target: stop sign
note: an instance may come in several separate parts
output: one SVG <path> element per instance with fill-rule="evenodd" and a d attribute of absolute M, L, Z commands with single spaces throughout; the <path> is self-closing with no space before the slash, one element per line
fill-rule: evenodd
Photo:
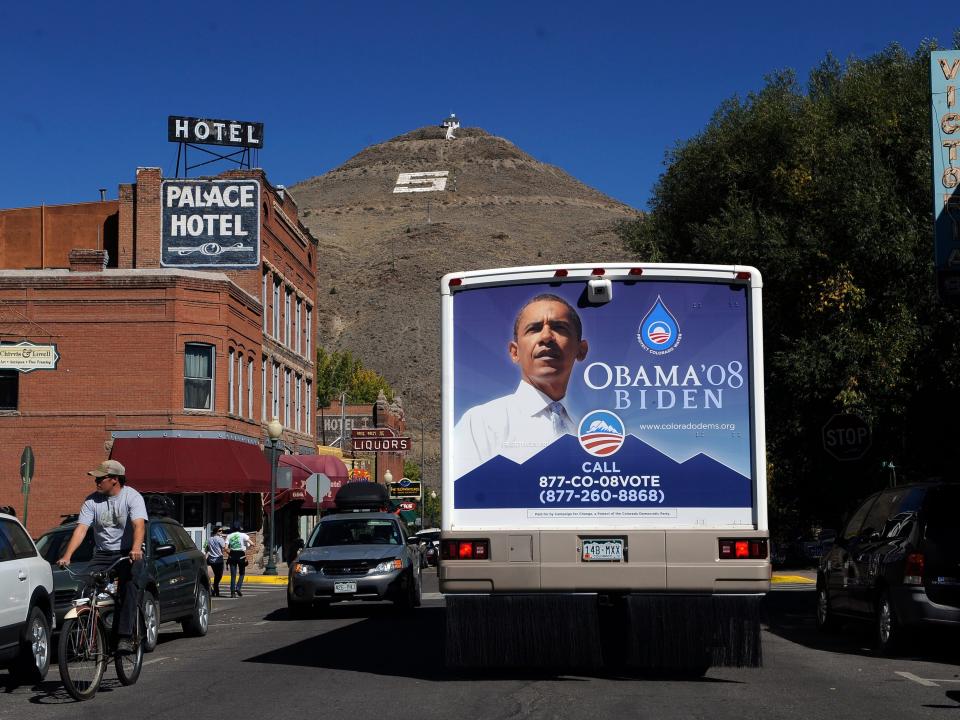
<path fill-rule="evenodd" d="M 872 442 L 870 426 L 861 417 L 851 414 L 836 414 L 831 417 L 823 427 L 822 432 L 823 446 L 825 451 L 837 460 L 842 461 L 860 460 L 870 447 Z"/>

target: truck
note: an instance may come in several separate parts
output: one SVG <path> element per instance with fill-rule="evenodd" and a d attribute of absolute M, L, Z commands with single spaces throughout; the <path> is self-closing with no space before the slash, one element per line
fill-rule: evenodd
<path fill-rule="evenodd" d="M 448 666 L 460 668 L 619 667 L 700 675 L 712 666 L 761 666 L 762 656 L 760 628 L 761 602 L 770 585 L 763 390 L 761 275 L 753 266 L 615 262 L 503 268 L 448 273 L 441 279 L 442 427 L 441 453 L 442 499 L 440 589 L 446 600 L 445 656 Z"/>

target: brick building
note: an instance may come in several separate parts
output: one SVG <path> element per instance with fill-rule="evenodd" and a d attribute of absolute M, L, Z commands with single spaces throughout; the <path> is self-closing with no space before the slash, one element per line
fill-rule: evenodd
<path fill-rule="evenodd" d="M 260 266 L 249 269 L 189 269 L 161 267 L 161 171 L 140 167 L 134 183 L 119 187 L 119 200 L 0 211 L 0 344 L 55 345 L 60 358 L 55 368 L 24 372 L 0 365 L 0 503 L 22 507 L 19 459 L 23 446 L 32 446 L 37 464 L 30 494 L 28 525 L 33 535 L 58 522 L 61 514 L 75 512 L 93 486 L 85 472 L 110 455 L 126 465 L 130 485 L 144 492 L 164 492 L 175 499 L 180 520 L 188 527 L 204 527 L 212 522 L 240 520 L 249 531 L 261 528 L 271 473 L 263 451 L 266 423 L 276 414 L 285 428 L 281 440 L 289 453 L 315 454 L 313 399 L 317 242 L 299 222 L 297 204 L 283 188 L 271 186 L 262 170 L 232 171 L 216 177 L 226 179 L 254 179 L 260 184 Z"/>

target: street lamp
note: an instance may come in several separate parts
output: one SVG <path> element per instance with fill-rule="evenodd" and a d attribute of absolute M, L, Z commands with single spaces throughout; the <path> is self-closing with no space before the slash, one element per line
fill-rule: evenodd
<path fill-rule="evenodd" d="M 264 575 L 277 575 L 274 550 L 275 546 L 275 507 L 278 459 L 278 444 L 284 428 L 275 415 L 267 425 L 267 430 L 270 441 L 271 453 L 271 498 L 269 551 L 268 562 L 264 571 Z"/>
<path fill-rule="evenodd" d="M 393 482 L 393 476 L 391 470 L 387 469 L 384 474 L 384 482 L 388 485 Z"/>

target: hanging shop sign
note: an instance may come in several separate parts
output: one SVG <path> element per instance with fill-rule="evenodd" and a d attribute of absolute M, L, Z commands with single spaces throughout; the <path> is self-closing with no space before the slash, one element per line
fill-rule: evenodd
<path fill-rule="evenodd" d="M 259 149 L 263 147 L 263 123 L 245 121 L 199 118 L 180 116 L 168 116 L 168 141 L 173 142 L 229 146 Z"/>
<path fill-rule="evenodd" d="M 0 370 L 16 370 L 24 374 L 36 370 L 55 370 L 60 357 L 58 353 L 56 344 L 35 344 L 27 341 L 16 344 L 6 344 L 0 345 Z"/>
<path fill-rule="evenodd" d="M 931 51 L 930 64 L 932 114 L 932 141 L 934 243 L 938 293 L 943 303 L 955 306 L 960 305 L 960 105 L 958 101 L 957 87 L 960 82 L 960 51 L 956 50 Z"/>
<path fill-rule="evenodd" d="M 394 452 L 399 451 L 406 452 L 411 449 L 411 438 L 407 436 L 398 436 L 392 428 L 378 428 L 362 429 L 354 428 L 351 433 L 352 445 L 353 452 Z"/>
<path fill-rule="evenodd" d="M 252 179 L 218 180 L 195 180 L 180 179 L 163 181 L 161 188 L 161 265 L 165 267 L 209 267 L 227 269 L 257 268 L 260 264 L 260 182 Z"/>

